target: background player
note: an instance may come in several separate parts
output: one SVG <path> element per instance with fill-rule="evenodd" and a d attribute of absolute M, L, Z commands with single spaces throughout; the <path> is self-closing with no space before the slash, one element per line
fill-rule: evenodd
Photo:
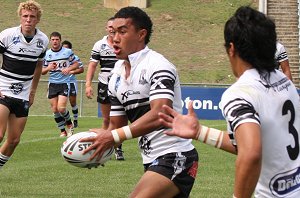
<path fill-rule="evenodd" d="M 10 158 L 18 144 L 26 123 L 29 111 L 29 108 L 33 103 L 38 83 L 41 75 L 43 59 L 45 55 L 49 41 L 46 35 L 38 29 L 36 27 L 41 18 L 42 12 L 41 6 L 36 2 L 31 0 L 31 1 L 22 2 L 20 3 L 17 11 L 20 18 L 20 26 L 6 29 L 0 33 L 0 52 L 3 56 L 3 64 L 0 73 L 0 143 L 4 138 L 6 130 L 7 132 L 7 138 L 0 148 L 0 170 Z"/>
<path fill-rule="evenodd" d="M 288 55 L 284 47 L 281 43 L 277 42 L 276 47 L 275 59 L 277 64 L 277 69 L 279 69 L 280 68 L 285 75 L 291 80 L 292 80 L 292 77 L 289 64 Z"/>
<path fill-rule="evenodd" d="M 66 107 L 67 106 L 68 96 L 70 88 L 70 72 L 78 68 L 79 64 L 75 59 L 74 52 L 70 49 L 62 47 L 61 42 L 61 34 L 57 32 L 53 32 L 50 36 L 51 49 L 47 50 L 44 62 L 44 66 L 42 72 L 43 76 L 49 72 L 48 98 L 51 105 L 51 110 L 53 111 L 55 120 L 57 126 L 60 130 L 60 137 L 71 136 L 73 133 L 73 126 L 69 112 Z M 66 123 L 68 131 L 64 128 Z"/>
<path fill-rule="evenodd" d="M 107 35 L 100 40 L 95 43 L 91 52 L 91 56 L 86 75 L 86 96 L 91 99 L 93 95 L 92 82 L 98 63 L 100 63 L 101 69 L 98 75 L 98 94 L 97 101 L 100 106 L 101 111 L 103 120 L 102 129 L 107 129 L 109 125 L 109 115 L 111 106 L 110 101 L 108 95 L 108 79 L 114 66 L 117 59 L 113 49 L 112 24 L 114 19 L 113 17 L 108 20 L 105 29 L 106 29 Z M 115 150 L 115 156 L 117 160 L 124 160 L 124 157 L 121 143 Z M 96 129 L 91 129 L 94 130 Z"/>
<path fill-rule="evenodd" d="M 77 55 L 73 55 L 75 56 L 75 60 L 77 60 L 79 64 L 79 68 L 78 68 L 74 70 L 70 71 L 70 79 L 69 77 L 70 82 L 69 101 L 72 108 L 74 129 L 78 127 L 78 110 L 77 101 L 78 85 L 77 80 L 75 75 L 79 74 L 84 72 L 84 69 L 83 64 L 80 59 Z M 69 41 L 66 40 L 62 42 L 62 46 L 66 48 L 72 49 L 72 43 Z"/>
<path fill-rule="evenodd" d="M 241 198 L 250 198 L 255 188 L 255 197 L 300 197 L 300 186 L 298 181 L 300 165 L 300 158 L 299 154 L 300 144 L 299 136 L 300 130 L 300 108 L 299 97 L 296 89 L 292 82 L 281 72 L 277 70 L 274 61 L 274 56 L 276 49 L 276 34 L 274 22 L 261 13 L 249 7 L 240 7 L 233 16 L 227 22 L 224 29 L 225 45 L 234 75 L 238 78 L 237 82 L 227 89 L 222 96 L 221 103 L 222 111 L 227 123 L 227 133 L 200 125 L 190 102 L 188 115 L 183 116 L 167 106 L 162 107 L 171 117 L 161 111 L 160 115 L 162 124 L 173 129 L 166 134 L 175 135 L 186 138 L 192 138 L 232 153 L 237 154 L 235 176 L 234 197 Z"/>

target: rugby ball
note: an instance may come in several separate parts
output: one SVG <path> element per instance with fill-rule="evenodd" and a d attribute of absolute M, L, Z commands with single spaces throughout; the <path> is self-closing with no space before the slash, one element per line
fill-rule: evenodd
<path fill-rule="evenodd" d="M 93 160 L 89 160 L 89 159 L 94 152 L 94 149 L 89 152 L 83 155 L 83 151 L 87 148 L 93 143 L 91 142 L 80 142 L 80 139 L 89 137 L 94 136 L 98 135 L 97 134 L 93 132 L 85 131 L 87 132 L 80 132 L 73 135 L 66 139 L 66 141 L 62 143 L 61 149 L 61 153 L 64 159 L 70 164 L 77 167 L 85 168 L 89 168 L 97 167 L 100 165 L 104 165 L 104 163 L 111 159 L 111 157 L 114 152 L 114 147 L 111 148 L 105 151 L 103 155 L 99 161 L 98 161 L 94 158 Z"/>

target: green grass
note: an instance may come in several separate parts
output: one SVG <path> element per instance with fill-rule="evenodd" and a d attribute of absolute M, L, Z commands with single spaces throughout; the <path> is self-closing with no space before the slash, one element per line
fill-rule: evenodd
<path fill-rule="evenodd" d="M 100 167 L 96 169 L 83 169 L 72 166 L 63 160 L 60 153 L 60 148 L 64 140 L 58 137 L 59 133 L 52 117 L 38 117 L 29 117 L 22 139 L 13 156 L 3 168 L 0 172 L 1 177 L 0 182 L 0 197 L 36 198 L 51 197 L 84 197 L 123 198 L 128 196 L 143 173 L 142 161 L 137 144 L 137 139 L 126 141 L 123 145 L 126 161 L 116 161 L 114 158 L 106 163 L 105 167 Z M 197 198 L 201 197 L 214 198 L 231 197 L 233 189 L 234 167 L 235 156 L 203 144 L 199 142 L 193 142 L 199 153 L 200 160 L 198 173 L 191 197 Z M 81 118 L 79 121 L 80 128 L 76 129 L 76 132 L 85 131 L 91 128 L 100 126 L 101 120 L 97 118 Z M 225 125 L 224 121 L 200 121 L 207 125 L 225 130 Z"/>

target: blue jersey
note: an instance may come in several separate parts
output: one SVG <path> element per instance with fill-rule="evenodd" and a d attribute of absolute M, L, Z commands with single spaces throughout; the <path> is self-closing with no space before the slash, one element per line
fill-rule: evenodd
<path fill-rule="evenodd" d="M 70 83 L 76 83 L 77 82 L 76 75 L 72 74 L 70 76 Z M 73 55 L 75 56 L 75 60 L 79 63 L 79 68 L 82 68 L 83 66 L 83 64 L 80 59 L 77 55 Z"/>
<path fill-rule="evenodd" d="M 61 84 L 62 83 L 69 83 L 70 81 L 70 76 L 72 75 L 64 75 L 61 71 L 61 70 L 69 67 L 76 61 L 73 51 L 70 49 L 62 47 L 61 49 L 57 51 L 53 51 L 52 49 L 47 50 L 46 55 L 44 61 L 44 67 L 46 67 L 51 63 L 55 62 L 57 65 L 56 69 L 50 71 L 49 74 L 49 83 Z"/>

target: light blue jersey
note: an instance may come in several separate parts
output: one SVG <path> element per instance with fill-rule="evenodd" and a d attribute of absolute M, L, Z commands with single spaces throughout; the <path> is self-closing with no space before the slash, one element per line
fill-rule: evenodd
<path fill-rule="evenodd" d="M 70 76 L 70 83 L 77 83 L 76 75 L 72 74 Z M 75 56 L 75 60 L 79 63 L 79 68 L 82 68 L 83 66 L 83 64 L 80 59 L 77 55 L 73 55 Z"/>
<path fill-rule="evenodd" d="M 53 51 L 52 49 L 47 50 L 46 55 L 44 61 L 44 67 L 46 67 L 50 64 L 48 63 L 54 62 L 57 64 L 57 68 L 55 70 L 51 70 L 49 73 L 49 83 L 61 84 L 62 83 L 70 83 L 70 79 L 71 75 L 66 75 L 62 74 L 61 70 L 65 68 L 66 68 L 70 67 L 73 63 L 77 61 L 74 54 L 72 50 L 67 48 L 62 47 L 61 49 L 57 51 Z"/>

